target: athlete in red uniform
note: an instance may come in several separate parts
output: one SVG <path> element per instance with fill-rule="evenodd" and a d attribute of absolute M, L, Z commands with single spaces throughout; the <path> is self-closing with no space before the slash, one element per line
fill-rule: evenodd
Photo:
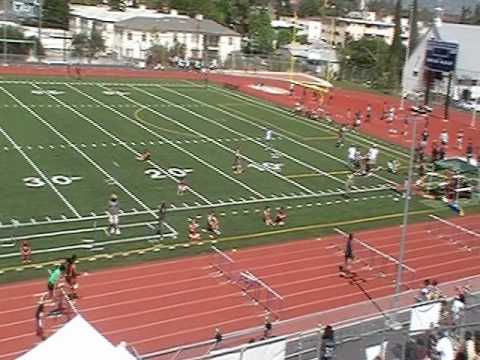
<path fill-rule="evenodd" d="M 45 317 L 44 309 L 45 305 L 42 299 L 38 304 L 35 314 L 36 330 L 36 334 L 41 340 L 45 340 L 44 327 L 44 315 Z"/>
<path fill-rule="evenodd" d="M 21 250 L 22 263 L 25 264 L 31 263 L 31 258 L 32 250 L 30 245 L 28 241 L 26 240 L 22 241 Z"/>
<path fill-rule="evenodd" d="M 288 215 L 286 211 L 283 207 L 281 207 L 276 216 L 275 221 L 275 225 L 280 225 L 280 226 L 284 225 L 288 217 Z"/>
<path fill-rule="evenodd" d="M 270 226 L 274 225 L 274 223 L 272 217 L 271 208 L 267 206 L 264 210 L 262 215 L 262 219 L 265 224 L 265 225 Z"/>
<path fill-rule="evenodd" d="M 209 233 L 210 238 L 214 238 L 219 236 L 221 234 L 220 229 L 220 223 L 218 218 L 214 212 L 212 212 L 208 215 L 207 220 L 207 230 Z"/>
<path fill-rule="evenodd" d="M 151 159 L 151 153 L 147 148 L 143 153 L 143 154 L 135 158 L 139 161 L 147 161 Z"/>
<path fill-rule="evenodd" d="M 79 275 L 76 269 L 76 263 L 77 257 L 76 255 L 72 255 L 71 257 L 66 260 L 66 269 L 64 277 L 67 284 L 69 285 L 70 289 L 70 298 L 73 299 L 77 299 L 78 295 L 76 291 L 78 288 L 77 276 Z"/>
<path fill-rule="evenodd" d="M 199 233 L 199 229 L 200 225 L 197 223 L 196 219 L 192 219 L 191 223 L 189 225 L 189 239 L 192 241 L 200 241 L 201 239 L 201 234 Z"/>

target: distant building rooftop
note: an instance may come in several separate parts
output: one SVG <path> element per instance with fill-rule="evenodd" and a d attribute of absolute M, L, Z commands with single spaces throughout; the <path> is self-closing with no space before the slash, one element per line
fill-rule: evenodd
<path fill-rule="evenodd" d="M 435 38 L 442 40 L 455 42 L 459 43 L 459 53 L 457 59 L 457 70 L 461 72 L 463 70 L 480 73 L 480 63 L 478 60 L 478 47 L 480 35 L 480 26 L 449 23 L 442 23 L 434 26 L 432 30 Z"/>
<path fill-rule="evenodd" d="M 70 11 L 73 16 L 78 16 L 83 18 L 105 22 L 111 22 L 113 23 L 130 19 L 138 16 L 158 18 L 168 17 L 189 18 L 184 15 L 179 15 L 174 11 L 169 14 L 163 13 L 148 9 L 142 8 L 127 8 L 126 11 L 110 11 L 108 6 L 96 6 L 74 5 L 70 5 Z"/>
<path fill-rule="evenodd" d="M 133 18 L 121 21 L 116 24 L 117 27 L 133 30 L 148 32 L 156 31 L 159 32 L 177 32 L 200 33 L 205 33 L 213 35 L 236 36 L 240 36 L 240 34 L 211 20 L 205 19 L 185 18 L 173 17 L 169 16 L 157 18 L 139 16 Z"/>

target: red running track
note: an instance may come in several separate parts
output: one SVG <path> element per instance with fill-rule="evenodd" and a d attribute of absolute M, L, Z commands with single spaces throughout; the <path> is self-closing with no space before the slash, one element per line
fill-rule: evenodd
<path fill-rule="evenodd" d="M 81 278 L 80 299 L 77 304 L 82 314 L 99 330 L 115 344 L 125 340 L 140 352 L 144 353 L 198 341 L 211 339 L 215 328 L 219 327 L 226 333 L 262 325 L 264 313 L 262 308 L 249 302 L 237 288 L 215 275 L 210 265 L 208 256 L 158 262 L 97 272 Z M 342 261 L 342 254 L 331 246 L 336 243 L 342 248 L 344 241 L 339 235 L 321 238 L 247 249 L 229 253 L 234 259 L 273 286 L 285 299 L 286 303 L 281 313 L 281 318 L 286 319 L 364 301 L 365 297 L 358 288 L 338 276 L 338 266 Z M 407 250 L 407 265 L 417 270 L 417 278 L 408 286 L 417 288 L 424 278 L 433 278 L 445 282 L 476 275 L 480 269 L 480 263 L 472 255 L 444 238 L 439 238 L 430 233 L 433 223 L 423 223 L 410 226 Z M 34 312 L 38 294 L 44 290 L 44 282 L 35 281 L 0 287 L 0 359 L 12 359 L 31 348 L 38 342 L 34 332 Z M 357 237 L 385 253 L 398 257 L 401 228 L 397 226 L 388 228 L 357 233 Z M 363 285 L 372 297 L 377 298 L 392 294 L 394 288 L 393 277 L 395 266 L 382 264 L 382 269 L 388 276 L 384 278 L 373 276 L 374 272 L 358 267 L 359 276 L 368 279 Z M 480 220 L 479 215 L 455 219 L 456 223 L 478 231 Z M 367 252 L 356 244 L 356 257 L 367 258 Z M 452 234 L 459 232 L 452 228 Z"/>

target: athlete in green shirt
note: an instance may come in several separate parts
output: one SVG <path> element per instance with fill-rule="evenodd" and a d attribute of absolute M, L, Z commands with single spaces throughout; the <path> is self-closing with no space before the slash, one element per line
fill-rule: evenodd
<path fill-rule="evenodd" d="M 62 264 L 54 269 L 50 274 L 47 287 L 50 295 L 52 296 L 53 292 L 59 281 L 65 272 L 65 266 Z"/>

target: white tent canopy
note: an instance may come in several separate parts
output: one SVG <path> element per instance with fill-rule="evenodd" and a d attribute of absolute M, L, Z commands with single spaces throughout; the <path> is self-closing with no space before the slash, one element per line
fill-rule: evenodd
<path fill-rule="evenodd" d="M 116 347 L 112 344 L 80 315 L 77 316 L 52 335 L 29 352 L 18 358 L 18 360 L 38 360 L 42 359 L 55 360 L 62 360 L 66 358 L 70 360 L 102 359 L 117 360 L 133 360 L 137 359 L 122 347 Z"/>

